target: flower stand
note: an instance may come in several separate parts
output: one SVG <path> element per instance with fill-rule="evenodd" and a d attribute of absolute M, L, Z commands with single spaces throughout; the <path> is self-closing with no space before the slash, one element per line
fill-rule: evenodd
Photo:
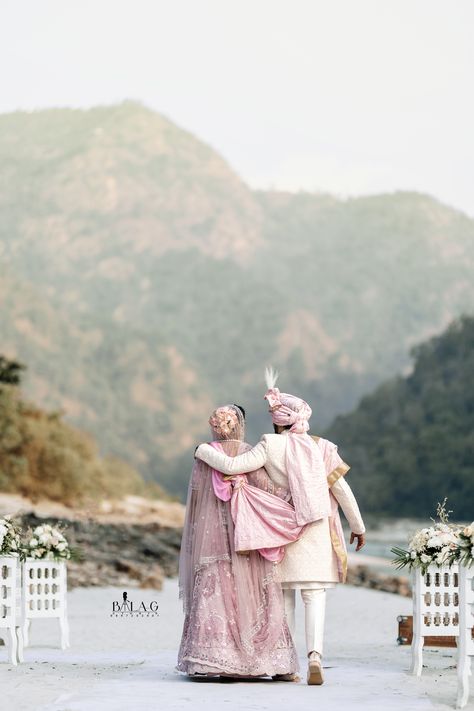
<path fill-rule="evenodd" d="M 456 563 L 450 567 L 446 565 L 440 566 L 430 565 L 424 575 L 418 567 L 414 572 L 413 597 L 413 631 L 411 672 L 417 676 L 421 676 L 422 666 L 422 654 L 425 636 L 450 636 L 459 637 L 459 567 Z"/>
<path fill-rule="evenodd" d="M 20 569 L 19 560 L 17 557 L 5 555 L 7 556 L 0 556 L 0 631 L 3 629 L 8 630 L 9 642 L 9 656 L 10 662 L 14 665 L 23 661 L 23 641 L 22 632 L 20 624 L 20 598 L 21 592 L 20 583 Z"/>
<path fill-rule="evenodd" d="M 474 621 L 474 563 L 469 567 L 462 565 L 460 566 L 459 577 L 459 599 L 460 603 L 459 616 L 458 666 L 458 683 L 457 708 L 462 708 L 466 705 L 469 695 L 469 677 L 471 674 L 471 657 L 474 656 L 474 641 L 472 637 L 472 629 Z"/>
<path fill-rule="evenodd" d="M 58 619 L 60 627 L 60 645 L 62 650 L 69 647 L 69 630 L 67 616 L 67 575 L 65 562 L 52 560 L 27 558 L 22 565 L 22 618 L 23 640 L 26 647 L 29 643 L 29 627 L 33 619 Z"/>

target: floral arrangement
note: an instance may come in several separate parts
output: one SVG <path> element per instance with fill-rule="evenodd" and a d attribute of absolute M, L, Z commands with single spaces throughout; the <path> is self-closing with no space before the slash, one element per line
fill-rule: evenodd
<path fill-rule="evenodd" d="M 220 436 L 224 438 L 229 436 L 231 433 L 237 426 L 239 422 L 238 416 L 236 412 L 232 407 L 224 406 L 216 409 L 209 419 L 209 423 L 212 429 Z"/>
<path fill-rule="evenodd" d="M 72 552 L 66 539 L 59 527 L 54 527 L 49 524 L 43 524 L 36 527 L 32 533 L 25 548 L 25 554 L 29 557 L 40 559 L 58 560 L 71 558 Z"/>
<path fill-rule="evenodd" d="M 458 542 L 455 559 L 462 565 L 469 567 L 473 564 L 474 560 L 474 521 L 468 526 L 463 528 L 459 531 Z"/>
<path fill-rule="evenodd" d="M 48 524 L 42 524 L 27 532 L 26 538 L 27 542 L 22 541 L 22 531 L 20 526 L 10 515 L 0 516 L 0 555 L 5 555 L 19 557 L 21 561 L 27 557 L 57 561 L 70 559 L 82 561 L 84 557 L 81 549 L 70 547 L 61 527 Z"/>
<path fill-rule="evenodd" d="M 20 529 L 18 525 L 9 515 L 0 518 L 0 555 L 6 555 L 10 556 L 21 557 L 22 552 L 20 538 Z"/>
<path fill-rule="evenodd" d="M 448 522 L 450 511 L 446 511 L 445 505 L 447 498 L 437 507 L 438 522 L 432 519 L 433 525 L 416 532 L 409 542 L 408 550 L 398 547 L 391 548 L 391 552 L 395 554 L 395 559 L 391 562 L 399 569 L 407 567 L 411 570 L 415 568 L 421 568 L 423 575 L 431 564 L 440 565 L 452 565 L 458 557 L 458 548 L 460 540 L 460 527 Z"/>

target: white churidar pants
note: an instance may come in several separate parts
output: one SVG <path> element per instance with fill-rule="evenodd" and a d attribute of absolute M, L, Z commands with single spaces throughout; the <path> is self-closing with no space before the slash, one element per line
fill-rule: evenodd
<path fill-rule="evenodd" d="M 324 624 L 325 620 L 326 588 L 318 588 L 316 589 L 301 589 L 301 594 L 305 609 L 305 632 L 307 652 L 316 651 L 322 655 L 323 651 Z M 283 590 L 286 618 L 291 634 L 294 638 L 295 630 L 295 608 L 296 604 L 295 593 L 295 589 L 289 588 L 284 588 Z"/>

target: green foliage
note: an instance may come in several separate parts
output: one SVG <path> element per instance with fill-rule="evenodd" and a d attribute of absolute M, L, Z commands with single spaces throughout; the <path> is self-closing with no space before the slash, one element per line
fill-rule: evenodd
<path fill-rule="evenodd" d="M 474 318 L 465 316 L 452 323 L 444 333 L 414 348 L 411 353 L 415 360 L 413 372 L 405 378 L 398 377 L 384 384 L 362 399 L 357 409 L 349 415 L 338 417 L 326 433 L 327 437 L 336 442 L 353 467 L 351 481 L 364 509 L 375 513 L 425 518 L 442 498 L 447 496 L 456 520 L 473 520 L 474 505 Z"/>
<path fill-rule="evenodd" d="M 164 492 L 159 486 L 145 483 L 139 474 L 125 463 L 115 458 L 103 458 L 99 456 L 96 444 L 92 438 L 65 423 L 57 414 L 45 412 L 22 400 L 16 388 L 10 385 L 1 385 L 0 390 L 0 490 L 22 494 L 34 500 L 45 498 L 75 505 L 101 497 L 120 498 L 128 493 L 149 496 L 163 496 Z"/>

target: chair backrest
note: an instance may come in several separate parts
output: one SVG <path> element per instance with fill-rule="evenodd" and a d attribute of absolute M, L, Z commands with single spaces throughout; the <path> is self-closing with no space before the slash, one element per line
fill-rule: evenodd
<path fill-rule="evenodd" d="M 28 619 L 38 618 L 61 617 L 65 614 L 65 603 L 67 590 L 66 573 L 66 566 L 64 562 L 27 559 L 23 564 L 23 583 L 22 612 L 24 617 Z"/>
<path fill-rule="evenodd" d="M 19 563 L 18 558 L 9 556 L 0 556 L 0 627 L 15 627 L 16 622 L 20 616 L 20 608 L 21 592 L 19 584 Z"/>
<path fill-rule="evenodd" d="M 474 656 L 474 641 L 473 637 L 474 619 L 474 564 L 469 567 L 465 566 L 460 566 L 460 573 L 459 577 L 460 583 L 459 594 L 460 608 L 459 613 L 460 629 L 460 633 L 463 637 L 463 642 L 462 649 L 464 654 L 468 656 Z"/>
<path fill-rule="evenodd" d="M 447 566 L 438 567 L 434 565 L 430 566 L 424 575 L 420 569 L 416 569 L 413 593 L 414 599 L 414 627 L 418 626 L 419 633 L 424 636 L 459 636 L 459 567 L 454 563 L 451 567 Z"/>

